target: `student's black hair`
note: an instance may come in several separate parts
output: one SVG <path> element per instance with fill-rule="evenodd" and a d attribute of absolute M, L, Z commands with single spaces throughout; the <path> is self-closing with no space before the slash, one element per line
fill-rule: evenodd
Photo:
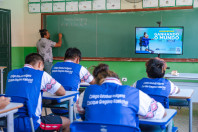
<path fill-rule="evenodd" d="M 146 71 L 149 78 L 163 78 L 165 73 L 165 71 L 167 67 L 166 62 L 163 60 L 156 57 L 157 58 L 153 58 L 149 60 L 146 64 Z"/>
<path fill-rule="evenodd" d="M 109 70 L 109 66 L 106 64 L 100 64 L 94 68 L 93 75 L 95 79 L 97 85 L 98 83 L 99 85 L 103 83 L 106 77 L 114 77 L 118 79 L 119 79 L 118 75 L 114 72 Z"/>
<path fill-rule="evenodd" d="M 79 60 L 81 60 L 81 51 L 79 49 L 75 48 L 68 48 L 65 53 L 65 55 L 64 60 L 69 59 L 76 59 L 74 58 L 79 57 Z"/>
<path fill-rule="evenodd" d="M 47 31 L 49 30 L 45 29 L 40 29 L 39 31 L 42 39 L 43 38 L 44 38 L 45 35 L 47 35 Z"/>
<path fill-rule="evenodd" d="M 43 58 L 40 54 L 36 53 L 32 53 L 28 55 L 27 55 L 25 59 L 25 64 L 31 64 L 33 67 L 38 61 L 42 61 L 44 64 L 44 59 Z"/>

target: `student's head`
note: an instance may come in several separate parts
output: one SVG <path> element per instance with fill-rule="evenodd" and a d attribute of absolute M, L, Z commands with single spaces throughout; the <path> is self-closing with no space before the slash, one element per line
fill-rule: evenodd
<path fill-rule="evenodd" d="M 79 49 L 75 48 L 68 48 L 65 53 L 64 61 L 65 60 L 71 60 L 75 63 L 79 64 L 81 60 L 81 51 Z"/>
<path fill-rule="evenodd" d="M 114 77 L 118 79 L 119 79 L 118 75 L 112 71 L 109 70 L 109 66 L 106 64 L 100 64 L 94 68 L 93 75 L 95 79 L 97 85 L 98 83 L 99 85 L 103 83 L 106 77 Z"/>
<path fill-rule="evenodd" d="M 41 37 L 41 38 L 45 38 L 49 39 L 50 37 L 50 35 L 47 29 L 42 29 L 40 30 L 39 30 Z"/>
<path fill-rule="evenodd" d="M 44 67 L 44 60 L 42 56 L 40 54 L 36 53 L 30 53 L 32 54 L 27 55 L 25 59 L 25 64 L 29 64 L 32 65 L 34 69 L 43 71 Z"/>
<path fill-rule="evenodd" d="M 145 31 L 144 33 L 144 37 L 147 38 L 148 38 L 148 35 Z"/>
<path fill-rule="evenodd" d="M 149 78 L 163 78 L 166 70 L 167 66 L 166 62 L 164 60 L 157 57 L 155 58 L 150 59 L 147 63 L 146 61 L 146 71 Z"/>

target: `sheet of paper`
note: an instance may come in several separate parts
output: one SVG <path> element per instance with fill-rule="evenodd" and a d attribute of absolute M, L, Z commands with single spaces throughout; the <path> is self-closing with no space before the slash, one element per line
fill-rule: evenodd
<path fill-rule="evenodd" d="M 198 0 L 194 0 L 193 6 L 194 8 L 198 8 Z"/>
<path fill-rule="evenodd" d="M 65 12 L 65 2 L 53 2 L 53 12 Z"/>
<path fill-rule="evenodd" d="M 121 0 L 121 9 L 142 9 L 142 2 L 141 1 L 136 3 L 131 3 L 130 0 L 129 1 L 127 0 Z"/>
<path fill-rule="evenodd" d="M 29 0 L 29 2 L 40 2 L 40 0 Z"/>
<path fill-rule="evenodd" d="M 66 11 L 78 11 L 78 2 L 66 2 Z"/>
<path fill-rule="evenodd" d="M 160 7 L 170 7 L 175 6 L 175 0 L 160 0 Z"/>
<path fill-rule="evenodd" d="M 194 0 L 176 0 L 176 6 L 191 6 L 193 1 Z"/>
<path fill-rule="evenodd" d="M 158 0 L 143 0 L 143 8 L 147 8 L 158 7 Z"/>
<path fill-rule="evenodd" d="M 79 11 L 84 11 L 91 10 L 91 3 L 92 5 L 91 1 L 81 1 L 83 2 L 79 2 Z"/>
<path fill-rule="evenodd" d="M 105 10 L 106 8 L 106 0 L 93 0 L 93 10 Z"/>
<path fill-rule="evenodd" d="M 29 12 L 32 13 L 36 13 L 40 12 L 40 3 L 32 3 L 30 4 L 29 5 Z"/>
<path fill-rule="evenodd" d="M 121 5 L 120 7 L 121 1 L 119 0 L 107 0 L 107 9 L 120 9 Z"/>
<path fill-rule="evenodd" d="M 52 12 L 52 3 L 41 3 L 41 12 Z"/>

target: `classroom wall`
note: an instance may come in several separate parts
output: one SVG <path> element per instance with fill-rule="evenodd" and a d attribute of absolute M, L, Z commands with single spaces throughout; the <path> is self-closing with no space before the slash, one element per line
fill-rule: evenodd
<path fill-rule="evenodd" d="M 28 11 L 28 0 L 4 0 L 0 1 L 0 8 L 9 9 L 11 10 L 11 26 L 12 32 L 11 30 L 12 38 L 12 69 L 14 69 L 22 67 L 24 63 L 24 59 L 26 55 L 32 52 L 36 52 L 36 48 L 35 45 L 38 40 L 40 37 L 38 31 L 40 29 L 41 25 L 41 15 L 40 13 L 36 14 L 29 14 Z M 145 66 L 145 62 L 112 62 L 106 61 L 108 62 L 100 61 L 82 61 L 81 64 L 87 68 L 93 65 L 96 65 L 100 63 L 107 63 L 113 71 L 115 71 L 121 77 L 119 78 L 126 77 L 127 77 L 128 81 L 122 83 L 126 84 L 131 85 L 137 80 L 143 78 L 141 77 L 146 77 Z M 198 73 L 198 63 L 185 62 L 168 62 L 168 67 L 169 65 L 171 69 L 166 71 L 169 72 L 173 70 L 178 70 L 178 72 Z M 122 5 L 122 9 L 127 8 L 129 8 L 128 7 L 127 3 L 126 5 Z M 54 61 L 54 63 L 58 62 L 59 61 Z"/>
<path fill-rule="evenodd" d="M 29 14 L 28 11 L 28 0 L 1 0 L 0 3 L 0 8 L 6 9 L 10 9 L 11 11 L 11 41 L 12 49 L 11 47 L 12 53 L 12 69 L 14 69 L 22 67 L 24 63 L 24 56 L 28 54 L 30 52 L 36 52 L 35 50 L 35 46 L 36 42 L 40 37 L 38 31 L 40 29 L 41 25 L 40 20 L 41 22 L 41 14 Z"/>

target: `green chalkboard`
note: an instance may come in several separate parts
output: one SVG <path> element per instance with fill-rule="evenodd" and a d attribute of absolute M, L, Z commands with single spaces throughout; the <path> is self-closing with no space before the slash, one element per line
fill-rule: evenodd
<path fill-rule="evenodd" d="M 63 33 L 63 46 L 60 48 L 54 48 L 53 53 L 55 57 L 63 57 L 66 49 L 69 47 L 76 47 L 80 49 L 82 53 L 83 57 L 108 57 L 131 58 L 145 58 L 156 57 L 156 55 L 135 54 L 135 27 L 158 27 L 157 21 L 162 21 L 161 26 L 167 27 L 168 26 L 184 26 L 184 39 L 183 55 L 163 55 L 160 57 L 167 58 L 198 58 L 198 51 L 197 53 L 198 45 L 198 10 L 196 9 L 189 9 L 187 10 L 177 10 L 143 11 L 133 12 L 111 13 L 106 13 L 84 14 L 78 14 L 46 15 L 46 19 L 45 26 L 51 34 L 51 39 L 58 42 L 58 34 L 59 32 Z"/>

